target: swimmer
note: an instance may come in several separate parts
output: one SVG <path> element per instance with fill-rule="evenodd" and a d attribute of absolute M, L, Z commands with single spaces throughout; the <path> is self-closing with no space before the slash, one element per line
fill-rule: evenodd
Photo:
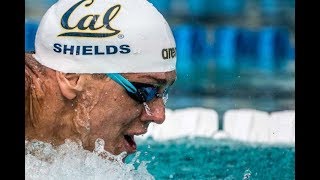
<path fill-rule="evenodd" d="M 25 137 L 27 141 L 36 140 L 48 142 L 56 146 L 64 143 L 67 138 L 81 143 L 85 149 L 93 151 L 97 138 L 105 141 L 104 149 L 116 156 L 123 152 L 130 154 L 135 152 L 137 148 L 135 136 L 145 134 L 150 123 L 162 124 L 165 119 L 165 105 L 170 87 L 176 81 L 176 44 L 171 30 L 167 22 L 159 12 L 146 0 L 60 0 L 50 7 L 41 20 L 35 37 L 35 51 L 25 53 Z"/>

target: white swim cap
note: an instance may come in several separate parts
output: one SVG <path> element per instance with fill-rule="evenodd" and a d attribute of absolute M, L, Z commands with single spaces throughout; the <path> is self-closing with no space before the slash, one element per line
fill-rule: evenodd
<path fill-rule="evenodd" d="M 40 23 L 36 34 L 35 43 L 35 59 L 47 67 L 66 73 L 118 73 L 161 72 L 165 72 L 175 70 L 176 66 L 176 44 L 171 30 L 168 24 L 164 18 L 156 9 L 153 5 L 146 0 L 59 0 L 44 15 Z"/>

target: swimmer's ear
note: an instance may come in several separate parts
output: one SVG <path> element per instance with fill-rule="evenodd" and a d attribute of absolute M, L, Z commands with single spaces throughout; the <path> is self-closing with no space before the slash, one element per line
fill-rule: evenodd
<path fill-rule="evenodd" d="M 84 77 L 78 74 L 63 73 L 61 72 L 56 71 L 56 75 L 57 79 L 61 92 L 66 98 L 70 100 L 75 98 L 76 97 L 78 92 L 82 91 L 83 87 L 83 79 Z"/>

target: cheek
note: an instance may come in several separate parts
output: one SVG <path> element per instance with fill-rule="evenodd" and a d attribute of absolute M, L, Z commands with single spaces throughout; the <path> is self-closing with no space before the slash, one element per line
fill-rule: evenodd
<path fill-rule="evenodd" d="M 95 107 L 91 111 L 91 116 L 97 120 L 96 125 L 103 124 L 104 121 L 112 121 L 106 124 L 126 124 L 131 119 L 135 119 L 141 114 L 143 105 L 139 104 L 128 96 L 125 91 L 121 87 L 117 87 L 105 85 L 101 88 L 96 87 L 91 90 L 99 91 L 94 95 L 95 103 Z"/>
<path fill-rule="evenodd" d="M 135 119 L 140 116 L 143 109 L 143 105 L 138 103 L 126 94 L 123 94 L 123 91 L 120 96 L 120 94 L 115 96 L 113 96 L 111 106 L 111 107 L 115 108 L 113 110 L 115 116 L 119 116 L 125 119 Z"/>
<path fill-rule="evenodd" d="M 138 119 L 138 118 L 141 114 L 143 110 L 142 105 L 138 104 L 134 101 L 131 100 L 124 96 L 112 96 L 112 98 L 109 97 L 111 96 L 102 96 L 99 101 L 96 105 L 92 110 L 90 114 L 91 118 L 91 127 L 96 130 L 101 129 L 120 129 L 124 128 L 130 124 L 134 119 Z"/>

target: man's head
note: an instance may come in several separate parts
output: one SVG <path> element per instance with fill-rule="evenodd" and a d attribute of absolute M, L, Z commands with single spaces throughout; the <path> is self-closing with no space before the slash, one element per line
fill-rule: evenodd
<path fill-rule="evenodd" d="M 149 3 L 145 0 L 128 1 L 124 0 L 60 0 L 47 11 L 38 28 L 35 44 L 36 52 L 33 56 L 39 65 L 30 66 L 32 71 L 26 71 L 31 78 L 30 83 L 34 86 L 30 91 L 30 105 L 33 112 L 29 113 L 30 120 L 26 128 L 27 137 L 60 143 L 66 138 L 80 139 L 86 149 L 93 150 L 96 138 L 102 138 L 105 142 L 105 150 L 117 155 L 124 151 L 131 153 L 137 149 L 134 140 L 134 135 L 140 135 L 146 133 L 149 123 L 153 122 L 160 124 L 165 120 L 165 103 L 169 87 L 173 84 L 176 78 L 176 63 L 175 42 L 171 31 L 167 23 L 159 12 Z M 40 66 L 46 66 L 46 73 L 38 71 Z"/>

